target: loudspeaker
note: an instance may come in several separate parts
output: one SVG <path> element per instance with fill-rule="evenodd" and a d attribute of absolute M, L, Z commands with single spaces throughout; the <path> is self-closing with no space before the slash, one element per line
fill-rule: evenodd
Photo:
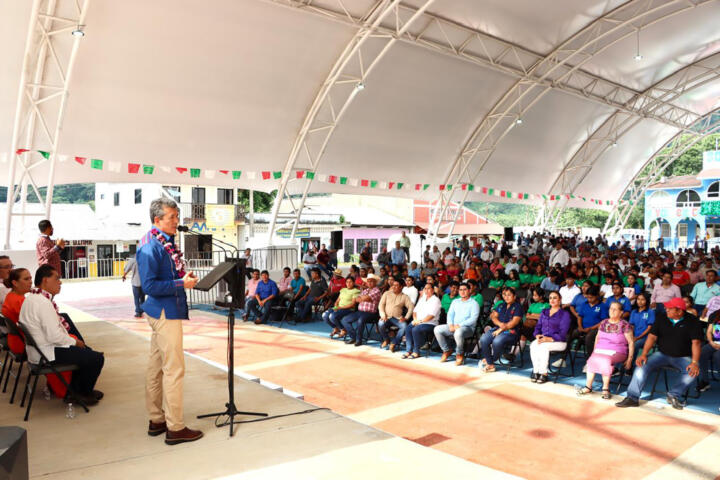
<path fill-rule="evenodd" d="M 28 460 L 27 437 L 26 431 L 19 427 L 0 427 L 0 478 L 10 480 L 27 480 L 29 477 Z"/>
<path fill-rule="evenodd" d="M 332 231 L 331 234 L 331 242 L 330 249 L 333 250 L 338 250 L 343 248 L 343 236 L 342 231 Z"/>
<path fill-rule="evenodd" d="M 514 231 L 513 227 L 505 227 L 504 230 L 504 240 L 507 241 L 513 241 L 514 239 Z"/>

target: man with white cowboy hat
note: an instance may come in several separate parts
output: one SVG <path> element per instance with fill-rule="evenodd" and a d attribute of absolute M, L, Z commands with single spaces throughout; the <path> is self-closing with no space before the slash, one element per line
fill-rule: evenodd
<path fill-rule="evenodd" d="M 381 297 L 381 293 L 377 285 L 379 277 L 373 274 L 368 274 L 365 281 L 366 286 L 355 300 L 358 306 L 357 311 L 345 316 L 342 320 L 342 324 L 349 337 L 345 342 L 349 344 L 354 343 L 356 347 L 361 345 L 365 326 L 368 323 L 375 323 L 379 320 L 378 311 L 378 307 Z M 354 327 L 357 321 L 357 329 Z"/>

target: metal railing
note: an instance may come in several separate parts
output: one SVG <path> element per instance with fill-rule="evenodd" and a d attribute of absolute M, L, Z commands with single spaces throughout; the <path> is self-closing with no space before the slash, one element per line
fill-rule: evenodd
<path fill-rule="evenodd" d="M 216 204 L 204 203 L 181 203 L 178 204 L 180 209 L 180 215 L 181 219 L 198 220 L 206 220 L 206 205 L 214 205 Z M 236 204 L 234 206 L 234 221 L 244 221 L 246 213 L 244 205 Z"/>
<path fill-rule="evenodd" d="M 126 264 L 126 260 L 117 258 L 101 259 L 92 262 L 85 258 L 71 260 L 62 260 L 61 264 L 63 279 L 85 279 L 104 278 L 109 279 L 122 277 L 124 269 Z"/>

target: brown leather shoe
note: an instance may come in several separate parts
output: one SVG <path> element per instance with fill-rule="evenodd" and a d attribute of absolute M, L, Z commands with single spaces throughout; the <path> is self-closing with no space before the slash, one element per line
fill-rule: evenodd
<path fill-rule="evenodd" d="M 390 344 L 389 350 L 390 352 L 394 352 L 397 346 L 396 344 Z"/>
<path fill-rule="evenodd" d="M 384 349 L 389 343 L 388 341 L 383 341 L 380 348 Z"/>
<path fill-rule="evenodd" d="M 456 366 L 458 366 L 462 365 L 464 360 L 464 356 L 462 355 L 457 355 L 456 358 L 456 363 L 455 361 Z"/>
<path fill-rule="evenodd" d="M 442 362 L 446 362 L 451 354 L 451 352 L 449 351 L 447 352 L 443 352 L 443 353 L 440 360 Z"/>
<path fill-rule="evenodd" d="M 151 436 L 157 436 L 167 431 L 167 427 L 166 422 L 155 423 L 149 420 L 148 435 Z"/>
<path fill-rule="evenodd" d="M 258 325 L 262 324 L 263 321 L 261 317 L 260 319 L 259 317 L 254 320 L 254 322 L 257 326 Z"/>
<path fill-rule="evenodd" d="M 181 443 L 194 441 L 199 439 L 203 437 L 203 433 L 198 430 L 192 430 L 186 427 L 181 430 L 177 431 L 166 430 L 166 434 L 165 443 L 169 445 L 175 445 Z"/>

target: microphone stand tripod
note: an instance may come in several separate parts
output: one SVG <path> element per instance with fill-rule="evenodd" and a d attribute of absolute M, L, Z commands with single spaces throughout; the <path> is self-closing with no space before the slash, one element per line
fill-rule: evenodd
<path fill-rule="evenodd" d="M 227 420 L 220 424 L 215 423 L 218 428 L 229 425 L 229 436 L 232 437 L 234 432 L 234 425 L 241 423 L 234 420 L 234 416 L 252 416 L 267 417 L 268 413 L 241 411 L 237 410 L 234 401 L 234 353 L 235 303 L 236 299 L 231 297 L 228 302 L 228 297 L 231 293 L 225 295 L 226 305 L 229 309 L 227 317 L 228 327 L 228 343 L 227 349 L 228 369 L 227 373 L 228 391 L 228 401 L 225 405 L 226 409 L 220 412 L 198 415 L 198 419 L 213 417 L 217 417 L 228 416 Z M 236 268 L 239 262 L 225 262 L 216 268 L 216 270 L 221 270 L 225 267 L 225 271 L 220 273 L 216 280 L 209 278 L 213 275 L 207 275 L 208 280 L 206 283 L 210 284 L 210 288 L 223 276 L 230 279 L 230 293 L 235 291 L 233 287 L 238 273 Z M 241 265 L 240 274 L 244 270 Z M 200 288 L 206 288 L 205 284 Z"/>

